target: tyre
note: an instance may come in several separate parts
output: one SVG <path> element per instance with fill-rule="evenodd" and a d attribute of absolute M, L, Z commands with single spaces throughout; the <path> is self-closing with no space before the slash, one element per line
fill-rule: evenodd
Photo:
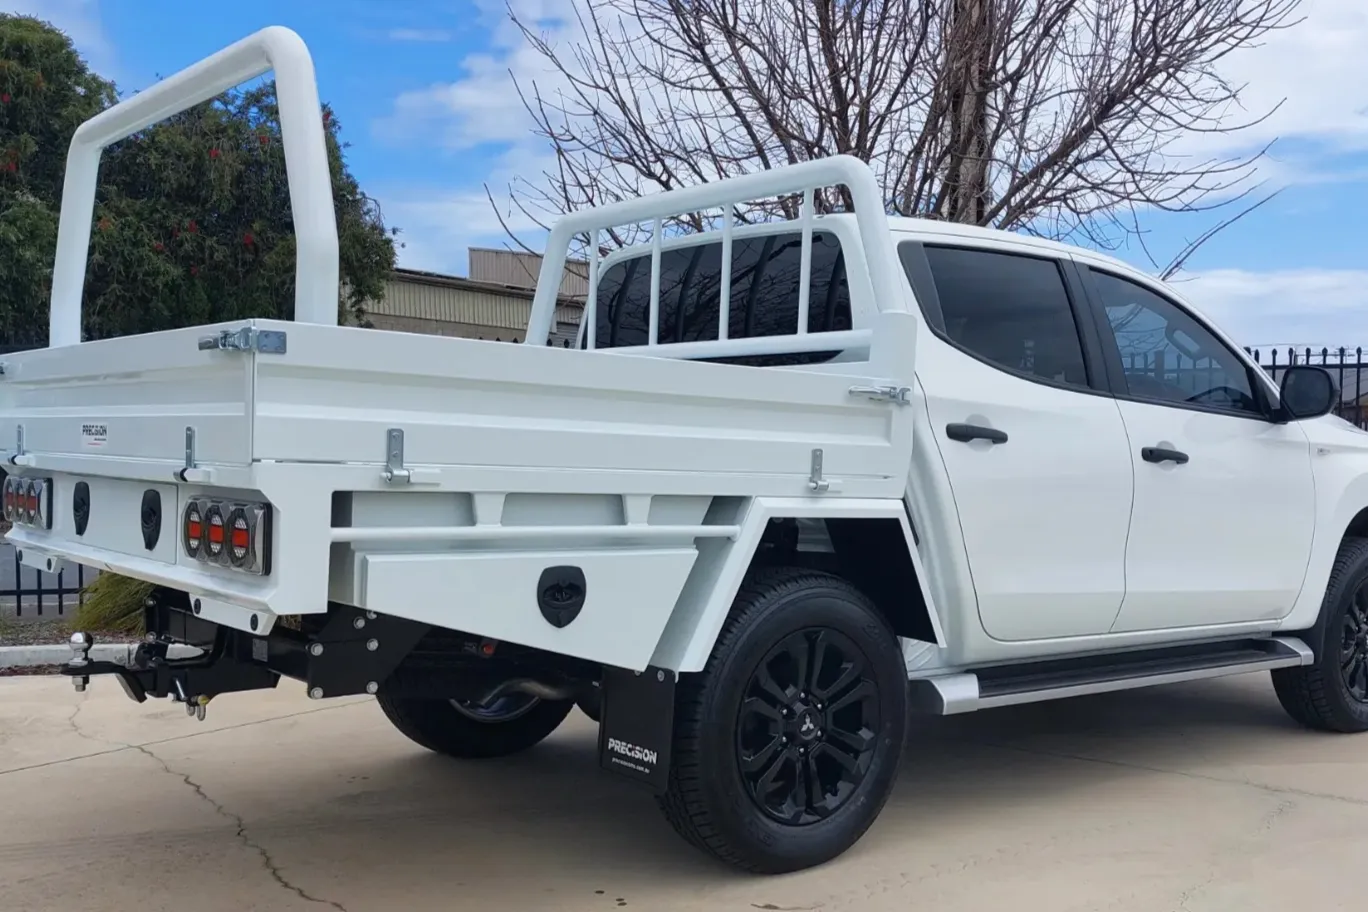
<path fill-rule="evenodd" d="M 829 574 L 794 568 L 767 568 L 746 579 L 703 672 L 684 676 L 678 686 L 671 771 L 667 791 L 659 800 L 666 817 L 686 840 L 729 864 L 755 873 L 782 873 L 815 866 L 842 854 L 861 838 L 885 804 L 896 775 L 907 728 L 907 679 L 900 643 L 870 600 L 845 580 Z"/>
<path fill-rule="evenodd" d="M 508 756 L 533 747 L 555 731 L 574 706 L 574 701 L 546 701 L 526 694 L 516 693 L 500 698 L 487 708 L 463 701 L 386 696 L 383 692 L 376 699 L 384 713 L 399 731 L 417 744 L 435 752 L 462 759 L 484 759 Z"/>
<path fill-rule="evenodd" d="M 1314 665 L 1271 671 L 1275 691 L 1284 709 L 1299 723 L 1318 730 L 1351 733 L 1368 731 L 1368 538 L 1346 538 L 1340 548 L 1333 566 L 1321 610 L 1326 622 L 1320 652 Z"/>

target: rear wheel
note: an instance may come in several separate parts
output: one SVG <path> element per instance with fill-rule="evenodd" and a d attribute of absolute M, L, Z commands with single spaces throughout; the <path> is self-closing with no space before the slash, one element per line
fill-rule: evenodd
<path fill-rule="evenodd" d="M 753 575 L 742 589 L 704 671 L 684 677 L 679 688 L 670 782 L 661 804 L 668 819 L 688 841 L 728 863 L 758 873 L 778 873 L 816 866 L 841 854 L 861 838 L 885 804 L 896 774 L 906 728 L 906 668 L 898 640 L 869 599 L 840 577 L 796 568 L 770 568 Z"/>
<path fill-rule="evenodd" d="M 1284 709 L 1299 723 L 1320 730 L 1353 733 L 1368 731 L 1368 538 L 1346 538 L 1338 552 L 1321 609 L 1327 621 L 1320 652 L 1314 665 L 1275 670 L 1271 673 L 1276 693 Z"/>
<path fill-rule="evenodd" d="M 486 706 L 467 701 L 387 696 L 383 692 L 376 697 L 384 713 L 399 731 L 416 743 L 432 751 L 463 759 L 482 759 L 508 756 L 535 746 L 556 730 L 574 706 L 574 701 L 545 701 L 524 693 L 509 694 Z"/>

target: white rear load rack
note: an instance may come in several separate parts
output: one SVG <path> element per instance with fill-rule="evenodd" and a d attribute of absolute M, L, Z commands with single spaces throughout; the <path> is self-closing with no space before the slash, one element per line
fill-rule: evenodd
<path fill-rule="evenodd" d="M 651 222 L 651 266 L 648 344 L 613 348 L 617 353 L 640 353 L 679 358 L 709 358 L 778 354 L 794 354 L 869 346 L 876 335 L 871 327 L 824 333 L 809 333 L 810 269 L 814 222 L 814 190 L 834 186 L 845 186 L 855 204 L 854 216 L 862 243 L 861 249 L 843 251 L 851 264 L 846 268 L 853 295 L 875 303 L 880 312 L 908 313 L 912 295 L 900 273 L 877 183 L 869 166 L 852 156 L 840 155 L 589 209 L 563 216 L 550 232 L 525 343 L 544 346 L 551 328 L 562 274 L 571 242 L 578 236 L 588 235 L 588 292 L 583 319 L 588 349 L 594 349 L 600 272 L 600 234 L 610 227 Z M 802 193 L 799 223 L 801 234 L 800 290 L 794 334 L 736 339 L 728 338 L 735 212 L 739 204 L 753 200 Z M 717 340 L 658 344 L 663 227 L 667 218 L 722 209 L 720 302 Z"/>

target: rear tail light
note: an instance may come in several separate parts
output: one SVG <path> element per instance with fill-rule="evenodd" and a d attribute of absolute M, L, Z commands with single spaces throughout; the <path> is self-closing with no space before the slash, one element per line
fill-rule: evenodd
<path fill-rule="evenodd" d="M 269 504 L 232 501 L 196 497 L 188 502 L 182 514 L 182 542 L 186 555 L 201 562 L 229 567 L 258 575 L 269 574 L 270 549 L 271 509 Z"/>
<path fill-rule="evenodd" d="M 5 519 L 14 524 L 50 530 L 52 522 L 52 480 L 48 478 L 29 478 L 18 476 L 6 476 L 3 487 L 3 507 Z"/>
<path fill-rule="evenodd" d="M 220 562 L 224 548 L 224 519 L 221 507 L 217 504 L 211 504 L 205 512 L 205 549 L 208 559 L 215 562 Z"/>
<path fill-rule="evenodd" d="M 203 547 L 204 525 L 204 517 L 200 505 L 197 501 L 191 501 L 187 507 L 184 515 L 182 535 L 183 545 L 188 556 L 199 559 Z"/>

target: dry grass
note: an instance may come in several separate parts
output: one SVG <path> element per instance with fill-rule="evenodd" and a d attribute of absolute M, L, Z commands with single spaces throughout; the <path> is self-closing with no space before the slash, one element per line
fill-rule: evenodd
<path fill-rule="evenodd" d="M 85 588 L 83 603 L 73 616 L 72 625 L 77 629 L 111 631 L 135 635 L 142 634 L 144 626 L 143 604 L 154 588 L 153 584 L 107 572 L 98 577 Z"/>

